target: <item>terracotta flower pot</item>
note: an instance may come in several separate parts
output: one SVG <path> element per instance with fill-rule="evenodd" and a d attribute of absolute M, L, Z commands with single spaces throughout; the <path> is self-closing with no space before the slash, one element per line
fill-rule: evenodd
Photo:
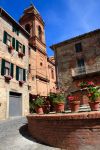
<path fill-rule="evenodd" d="M 72 101 L 74 102 L 70 102 L 70 108 L 72 112 L 78 112 L 79 110 L 80 105 L 80 101 Z"/>
<path fill-rule="evenodd" d="M 43 114 L 43 108 L 41 107 L 35 107 L 35 110 L 37 114 Z"/>
<path fill-rule="evenodd" d="M 59 104 L 55 104 L 55 110 L 57 113 L 62 112 L 64 112 L 64 103 L 57 103 Z"/>
<path fill-rule="evenodd" d="M 90 107 L 92 111 L 98 111 L 99 109 L 99 105 L 100 101 L 97 101 L 93 102 L 89 102 Z"/>

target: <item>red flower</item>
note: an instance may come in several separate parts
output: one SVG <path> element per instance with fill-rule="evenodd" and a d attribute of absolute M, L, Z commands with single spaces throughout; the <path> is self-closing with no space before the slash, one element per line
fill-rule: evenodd
<path fill-rule="evenodd" d="M 89 92 L 88 97 L 91 97 L 93 95 L 90 93 Z"/>
<path fill-rule="evenodd" d="M 88 81 L 88 86 L 95 86 L 94 82 L 90 81 L 89 83 Z"/>
<path fill-rule="evenodd" d="M 71 101 L 75 100 L 74 99 L 74 97 L 72 96 L 68 96 L 68 100 Z"/>

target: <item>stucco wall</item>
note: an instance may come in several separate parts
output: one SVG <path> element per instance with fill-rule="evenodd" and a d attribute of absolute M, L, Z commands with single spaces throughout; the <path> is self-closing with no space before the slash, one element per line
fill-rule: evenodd
<path fill-rule="evenodd" d="M 9 93 L 10 91 L 15 92 L 22 93 L 22 115 L 25 115 L 29 113 L 29 96 L 27 80 L 23 85 L 22 87 L 18 85 L 20 84 L 19 83 L 16 79 L 16 65 L 24 69 L 28 70 L 28 39 L 20 32 L 18 37 L 16 34 L 17 33 L 12 32 L 12 23 L 9 23 L 8 19 L 7 21 L 3 18 L 0 17 L 0 104 L 1 102 L 0 111 L 0 119 L 4 119 L 9 117 Z M 4 31 L 5 31 L 21 43 L 26 46 L 25 52 L 25 56 L 23 58 L 19 58 L 18 53 L 15 49 L 13 55 L 12 54 L 8 52 L 8 47 L 7 45 L 3 43 L 3 35 Z M 14 76 L 9 83 L 5 82 L 5 80 L 4 76 L 1 76 L 1 63 L 2 59 L 6 59 L 5 60 L 14 64 Z"/>

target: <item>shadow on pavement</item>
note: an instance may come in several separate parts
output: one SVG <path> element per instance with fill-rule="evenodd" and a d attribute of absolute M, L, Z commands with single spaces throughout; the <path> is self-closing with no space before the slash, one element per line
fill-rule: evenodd
<path fill-rule="evenodd" d="M 42 144 L 48 146 L 50 145 L 46 145 L 46 144 L 39 141 L 32 137 L 28 131 L 28 124 L 26 124 L 24 125 L 19 128 L 19 132 L 23 137 L 27 138 L 27 139 L 37 143 Z"/>

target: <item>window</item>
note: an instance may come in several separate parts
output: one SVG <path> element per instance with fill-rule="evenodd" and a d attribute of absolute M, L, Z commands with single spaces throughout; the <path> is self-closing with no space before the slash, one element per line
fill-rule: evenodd
<path fill-rule="evenodd" d="M 51 76 L 53 80 L 54 78 L 54 70 L 52 68 L 51 72 Z"/>
<path fill-rule="evenodd" d="M 42 42 L 42 31 L 40 26 L 38 26 L 38 37 Z"/>
<path fill-rule="evenodd" d="M 30 57 L 31 53 L 31 48 L 29 46 L 28 50 L 28 54 Z"/>
<path fill-rule="evenodd" d="M 12 44 L 12 38 L 5 30 L 4 33 L 3 42 L 9 46 L 13 45 Z"/>
<path fill-rule="evenodd" d="M 35 77 L 33 75 L 32 79 L 34 82 Z"/>
<path fill-rule="evenodd" d="M 31 29 L 30 27 L 30 24 L 26 24 L 25 27 L 25 29 L 29 34 Z"/>
<path fill-rule="evenodd" d="M 23 81 L 23 69 L 19 68 L 19 81 Z"/>
<path fill-rule="evenodd" d="M 18 36 L 19 35 L 19 31 L 18 27 L 14 26 L 13 27 L 12 29 L 14 33 L 15 32 Z"/>
<path fill-rule="evenodd" d="M 9 74 L 12 78 L 13 77 L 14 65 L 12 63 L 8 62 L 3 59 L 2 58 L 1 69 L 1 74 L 2 76 L 7 75 L 8 76 Z"/>
<path fill-rule="evenodd" d="M 9 62 L 5 62 L 4 74 L 6 75 L 10 75 L 10 63 Z"/>
<path fill-rule="evenodd" d="M 41 68 L 43 65 L 43 63 L 41 61 L 40 64 Z"/>
<path fill-rule="evenodd" d="M 31 64 L 29 64 L 29 73 L 31 73 Z"/>
<path fill-rule="evenodd" d="M 5 43 L 9 46 L 13 45 L 12 44 L 12 38 L 8 33 L 7 35 L 7 43 Z"/>
<path fill-rule="evenodd" d="M 78 59 L 77 61 L 78 67 L 84 67 L 85 66 L 83 57 L 82 59 Z"/>
<path fill-rule="evenodd" d="M 31 90 L 31 86 L 28 85 L 28 90 Z"/>
<path fill-rule="evenodd" d="M 26 81 L 26 70 L 21 68 L 17 66 L 16 67 L 16 80 L 19 81 Z"/>
<path fill-rule="evenodd" d="M 82 59 L 79 59 L 77 60 L 78 70 L 79 73 L 85 73 L 85 65 L 83 57 Z"/>
<path fill-rule="evenodd" d="M 20 42 L 18 46 L 18 51 L 23 53 L 22 44 Z"/>
<path fill-rule="evenodd" d="M 25 45 L 23 45 L 18 41 L 16 39 L 16 51 L 20 52 L 24 54 L 25 54 Z"/>
<path fill-rule="evenodd" d="M 82 47 L 81 43 L 79 43 L 75 44 L 76 53 L 77 52 L 81 52 L 82 51 Z"/>
<path fill-rule="evenodd" d="M 14 37 L 12 38 L 5 30 L 4 32 L 3 43 L 9 46 L 12 46 L 15 50 L 15 41 L 16 41 Z"/>

